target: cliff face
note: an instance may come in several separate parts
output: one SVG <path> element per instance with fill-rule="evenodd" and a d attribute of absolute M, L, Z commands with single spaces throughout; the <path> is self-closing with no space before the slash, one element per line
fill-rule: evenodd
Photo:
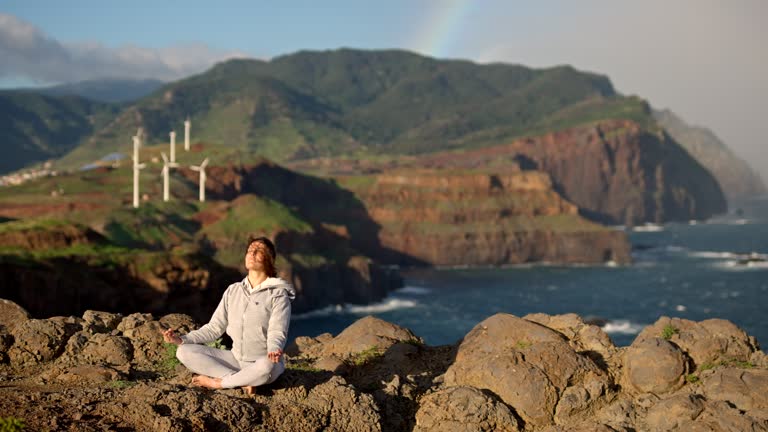
<path fill-rule="evenodd" d="M 662 111 L 654 111 L 654 116 L 661 126 L 697 160 L 711 172 L 717 179 L 727 197 L 729 202 L 736 202 L 754 196 L 768 193 L 765 184 L 758 174 L 745 161 L 734 154 L 713 132 L 706 128 L 690 126 L 668 109 Z"/>
<path fill-rule="evenodd" d="M 96 248 L 93 242 L 106 243 L 105 239 L 89 229 L 67 224 L 52 228 L 0 233 L 0 248 L 22 248 L 24 253 L 0 253 L 0 296 L 19 303 L 36 317 L 79 314 L 90 308 L 123 313 L 139 310 L 160 314 L 186 313 L 201 321 L 208 320 L 228 285 L 243 279 L 244 273 L 235 268 L 223 266 L 204 254 L 192 252 L 120 251 Z M 353 256 L 342 262 L 331 262 L 318 266 L 308 266 L 288 260 L 281 268 L 281 276 L 292 282 L 298 289 L 293 311 L 299 313 L 333 304 L 346 303 L 367 303 L 379 300 L 392 290 L 402 286 L 402 278 L 396 273 L 382 268 L 365 257 Z M 282 253 L 290 254 L 299 250 L 295 245 L 300 244 L 306 248 L 311 241 L 299 242 L 289 232 L 277 234 L 276 242 Z M 94 247 L 93 251 L 77 253 L 57 250 L 75 245 L 85 248 Z"/>
<path fill-rule="evenodd" d="M 431 347 L 409 329 L 369 316 L 355 322 L 337 335 L 300 336 L 286 348 L 286 370 L 274 383 L 260 387 L 249 397 L 240 388 L 212 390 L 190 387 L 193 373 L 176 360 L 174 351 L 162 343 L 161 330 L 171 327 L 185 333 L 199 327 L 189 316 L 174 314 L 157 317 L 142 312 L 126 316 L 90 310 L 78 316 L 29 319 L 17 305 L 0 300 L 0 413 L 24 421 L 31 430 L 155 430 L 159 431 L 256 430 L 400 431 L 435 432 L 454 430 L 529 432 L 590 431 L 765 431 L 768 417 L 768 359 L 755 340 L 729 321 L 713 319 L 697 322 L 663 316 L 642 331 L 630 347 L 616 347 L 605 332 L 574 314 L 558 315 L 532 314 L 521 318 L 501 312 L 481 321 L 455 345 Z"/>
<path fill-rule="evenodd" d="M 555 189 L 590 217 L 607 223 L 632 225 L 647 222 L 686 221 L 692 219 L 704 219 L 727 210 L 725 197 L 715 178 L 665 133 L 653 134 L 633 122 L 625 120 L 610 120 L 535 137 L 520 139 L 504 145 L 457 153 L 442 153 L 423 157 L 408 164 L 421 166 L 464 167 L 521 165 L 546 172 L 551 176 Z"/>
<path fill-rule="evenodd" d="M 608 230 L 588 222 L 579 216 L 577 207 L 564 199 L 553 188 L 548 175 L 537 171 L 522 171 L 507 174 L 457 173 L 424 171 L 374 176 L 375 184 L 355 189 L 356 194 L 365 205 L 372 220 L 381 227 L 378 236 L 383 247 L 434 265 L 498 265 L 530 262 L 595 263 L 610 261 L 625 263 L 630 260 L 628 243 L 624 233 Z M 392 257 L 383 257 L 391 262 Z"/>
<path fill-rule="evenodd" d="M 544 261 L 563 263 L 598 263 L 612 260 L 620 263 L 629 262 L 629 245 L 623 233 L 605 229 L 582 218 L 577 207 L 563 198 L 554 188 L 549 175 L 540 171 L 522 171 L 516 163 L 498 171 L 417 169 L 393 171 L 386 174 L 344 177 L 325 180 L 298 174 L 267 162 L 253 166 L 211 170 L 211 191 L 224 199 L 243 193 L 253 193 L 279 201 L 284 205 L 293 208 L 316 226 L 331 225 L 341 228 L 354 248 L 383 263 L 406 265 L 494 265 Z"/>

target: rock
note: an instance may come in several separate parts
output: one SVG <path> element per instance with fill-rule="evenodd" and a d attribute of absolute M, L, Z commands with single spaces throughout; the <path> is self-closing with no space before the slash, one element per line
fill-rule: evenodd
<path fill-rule="evenodd" d="M 341 432 L 345 431 L 364 432 L 381 430 L 381 419 L 376 405 L 371 395 L 359 392 L 345 382 L 343 378 L 334 375 L 329 380 L 314 387 L 305 395 L 295 392 L 278 392 L 270 398 L 255 399 L 259 401 L 263 400 L 268 403 L 268 411 L 265 415 L 263 425 L 266 430 L 309 431 L 315 431 L 320 430 Z"/>
<path fill-rule="evenodd" d="M 473 387 L 461 386 L 443 389 L 423 397 L 420 401 L 420 407 L 416 415 L 416 426 L 413 432 L 443 432 L 476 431 L 480 432 L 489 431 L 509 432 L 522 430 L 521 426 L 508 407 L 498 400 Z"/>
<path fill-rule="evenodd" d="M 586 391 L 584 400 L 580 400 L 559 413 L 558 421 L 567 421 L 602 398 L 606 389 L 611 387 L 610 381 L 591 359 L 575 352 L 561 334 L 539 324 L 506 314 L 496 314 L 477 325 L 465 336 L 458 349 L 455 362 L 445 373 L 445 386 L 469 386 L 489 390 L 497 395 L 527 423 L 539 428 L 554 423 L 555 409 L 562 394 L 570 387 L 582 387 Z"/>
<path fill-rule="evenodd" d="M 741 329 L 729 321 L 718 319 L 711 319 L 698 322 L 677 318 L 661 317 L 652 325 L 645 328 L 636 338 L 635 342 L 661 337 L 666 328 L 675 330 L 668 339 L 675 344 L 691 358 L 697 368 L 707 364 L 711 365 L 735 360 L 740 361 L 748 361 L 752 353 L 757 351 L 756 343 Z"/>
<path fill-rule="evenodd" d="M 663 394 L 671 392 L 682 387 L 687 369 L 687 364 L 684 354 L 674 345 L 664 339 L 654 338 L 636 340 L 625 353 L 624 364 L 624 377 L 627 382 L 635 391 L 643 393 L 648 392 L 656 394 Z"/>
<path fill-rule="evenodd" d="M 578 352 L 594 352 L 606 357 L 613 355 L 617 349 L 608 335 L 598 326 L 585 323 L 582 318 L 575 314 L 551 315 L 540 313 L 525 315 L 523 319 L 536 322 L 557 331 L 563 335 L 568 339 L 570 345 Z"/>
<path fill-rule="evenodd" d="M 6 327 L 11 332 L 15 326 L 28 320 L 32 317 L 26 310 L 14 302 L 6 299 L 0 299 L 0 327 Z"/>
<path fill-rule="evenodd" d="M 133 329 L 149 321 L 154 320 L 153 315 L 146 313 L 135 313 L 129 315 L 122 319 L 117 328 L 119 331 L 124 333 L 129 330 Z"/>
<path fill-rule="evenodd" d="M 768 421 L 768 370 L 756 369 L 749 369 L 719 368 L 712 374 L 703 379 L 704 393 L 708 400 L 718 400 L 727 402 L 740 410 L 745 411 L 764 421 Z"/>
<path fill-rule="evenodd" d="M 768 431 L 765 421 L 758 421 L 747 415 L 742 414 L 738 409 L 734 408 L 726 402 L 722 401 L 707 401 L 703 412 L 693 421 L 681 423 L 677 430 L 681 431 L 702 432 L 738 432 L 749 431 L 756 432 L 761 431 L 763 432 Z"/>
<path fill-rule="evenodd" d="M 407 329 L 371 316 L 366 316 L 351 325 L 330 341 L 324 344 L 321 355 L 325 356 L 334 355 L 343 358 L 374 348 L 381 353 L 397 342 L 413 341 L 424 342 Z"/>
<path fill-rule="evenodd" d="M 605 424 L 586 422 L 577 425 L 559 426 L 550 426 L 545 428 L 540 432 L 614 432 L 625 431 L 625 428 L 615 429 Z"/>
<path fill-rule="evenodd" d="M 343 375 L 347 372 L 349 368 L 346 362 L 341 359 L 335 355 L 328 355 L 330 356 L 323 357 L 314 362 L 313 366 L 318 369 L 327 371 L 332 372 L 336 374 Z"/>
<path fill-rule="evenodd" d="M 47 319 L 47 320 L 30 319 L 19 324 L 13 330 L 14 343 L 8 352 L 11 363 L 20 366 L 45 362 L 52 360 L 61 354 L 70 335 L 70 330 L 62 320 Z"/>
<path fill-rule="evenodd" d="M 89 310 L 84 312 L 83 317 L 85 324 L 91 327 L 93 331 L 107 333 L 117 329 L 117 327 L 123 318 L 121 314 L 112 313 Z"/>
<path fill-rule="evenodd" d="M 71 384 L 98 383 L 103 383 L 112 382 L 125 379 L 127 375 L 110 367 L 97 365 L 80 365 L 74 367 L 59 375 L 56 380 L 63 383 Z"/>
<path fill-rule="evenodd" d="M 126 337 L 101 334 L 96 334 L 89 339 L 84 346 L 79 356 L 83 362 L 92 364 L 103 363 L 119 366 L 129 364 L 133 357 L 133 348 L 130 341 Z"/>
<path fill-rule="evenodd" d="M 135 364 L 153 367 L 167 358 L 167 349 L 162 336 L 162 331 L 168 327 L 157 321 L 152 320 L 142 321 L 139 325 L 123 331 L 123 335 L 128 339 L 133 347 L 134 358 L 133 359 Z"/>
<path fill-rule="evenodd" d="M 698 395 L 686 394 L 679 394 L 671 397 L 658 403 L 649 409 L 646 418 L 647 427 L 649 431 L 662 431 L 687 430 L 685 426 L 690 425 L 691 421 L 695 420 L 704 409 L 704 398 Z"/>

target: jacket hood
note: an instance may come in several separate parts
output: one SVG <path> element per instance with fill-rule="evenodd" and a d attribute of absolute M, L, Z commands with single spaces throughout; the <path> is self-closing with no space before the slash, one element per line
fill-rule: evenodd
<path fill-rule="evenodd" d="M 276 288 L 280 288 L 284 289 L 287 295 L 291 301 L 295 299 L 296 293 L 295 289 L 291 283 L 277 277 L 269 277 L 261 283 L 256 292 L 264 290 Z"/>

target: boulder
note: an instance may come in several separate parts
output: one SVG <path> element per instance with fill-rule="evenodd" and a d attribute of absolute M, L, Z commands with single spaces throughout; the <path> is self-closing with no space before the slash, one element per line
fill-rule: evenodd
<path fill-rule="evenodd" d="M 95 334 L 86 342 L 79 356 L 84 363 L 95 364 L 103 363 L 116 366 L 129 364 L 133 357 L 133 348 L 130 341 L 126 337 L 103 334 Z"/>
<path fill-rule="evenodd" d="M 655 432 L 681 430 L 687 430 L 693 420 L 695 420 L 703 411 L 705 407 L 705 402 L 703 397 L 699 395 L 689 394 L 679 394 L 659 402 L 649 409 L 646 418 L 647 430 Z"/>
<path fill-rule="evenodd" d="M 697 369 L 704 365 L 733 361 L 748 361 L 752 353 L 757 352 L 757 345 L 754 339 L 750 337 L 741 329 L 731 322 L 720 319 L 711 319 L 698 322 L 677 318 L 661 317 L 654 324 L 643 329 L 640 334 L 636 337 L 635 342 L 662 337 L 665 328 L 674 329 L 673 333 L 669 336 L 669 341 L 674 343 L 690 357 Z"/>
<path fill-rule="evenodd" d="M 629 387 L 640 393 L 653 393 L 658 395 L 672 392 L 683 386 L 687 369 L 687 362 L 685 356 L 681 350 L 666 340 L 658 338 L 636 340 L 627 350 L 624 355 L 624 378 Z"/>
<path fill-rule="evenodd" d="M 416 426 L 413 432 L 467 432 L 471 431 L 484 432 L 504 432 L 521 431 L 522 427 L 508 407 L 496 398 L 492 397 L 473 387 L 460 386 L 446 388 L 430 394 L 420 399 L 420 407 L 416 414 Z"/>
<path fill-rule="evenodd" d="M 382 353 L 397 342 L 417 341 L 420 343 L 424 342 L 408 329 L 371 316 L 366 316 L 348 327 L 337 336 L 324 344 L 320 355 L 324 356 L 335 355 L 342 359 L 367 350 L 374 349 Z"/>
<path fill-rule="evenodd" d="M 737 408 L 748 413 L 754 417 L 768 422 L 768 370 L 757 369 L 719 368 L 703 379 L 703 391 L 708 400 L 714 400 L 724 401 Z"/>
<path fill-rule="evenodd" d="M 85 384 L 104 383 L 125 380 L 126 376 L 123 372 L 119 371 L 107 366 L 95 365 L 80 365 L 68 369 L 63 373 L 56 377 L 57 381 L 68 384 L 77 384 L 81 385 Z"/>
<path fill-rule="evenodd" d="M 6 299 L 0 299 L 0 327 L 5 327 L 8 331 L 12 331 L 15 326 L 28 320 L 32 317 L 26 310 L 14 302 Z"/>
<path fill-rule="evenodd" d="M 574 352 L 563 335 L 537 323 L 506 314 L 496 314 L 477 325 L 465 336 L 458 349 L 455 361 L 446 372 L 444 380 L 447 386 L 470 386 L 491 391 L 516 411 L 521 418 L 535 427 L 547 426 L 555 422 L 556 408 L 561 397 L 570 386 L 581 390 L 571 390 L 569 395 L 576 391 L 584 398 L 574 397 L 573 402 L 557 414 L 557 421 L 572 422 L 583 411 L 602 398 L 611 386 L 609 379 L 589 357 Z"/>
<path fill-rule="evenodd" d="M 117 329 L 117 327 L 123 318 L 121 314 L 89 310 L 86 310 L 82 316 L 86 326 L 90 328 L 92 332 L 108 333 Z"/>
<path fill-rule="evenodd" d="M 541 313 L 525 315 L 523 319 L 539 323 L 560 333 L 566 337 L 572 348 L 578 352 L 594 352 L 606 357 L 613 355 L 617 349 L 607 334 L 599 327 L 595 325 L 585 323 L 581 317 L 575 314 L 549 315 Z"/>
<path fill-rule="evenodd" d="M 346 431 L 358 432 L 381 431 L 381 418 L 372 396 L 357 391 L 339 376 L 333 376 L 327 381 L 315 386 L 306 393 L 289 391 L 277 392 L 271 397 L 256 397 L 256 402 L 263 403 L 269 407 L 264 416 L 264 430 L 309 431 L 320 430 L 342 432 Z"/>
<path fill-rule="evenodd" d="M 63 351 L 74 327 L 62 319 L 29 319 L 14 327 L 12 334 L 14 342 L 8 353 L 11 363 L 21 366 L 50 361 L 59 356 Z"/>

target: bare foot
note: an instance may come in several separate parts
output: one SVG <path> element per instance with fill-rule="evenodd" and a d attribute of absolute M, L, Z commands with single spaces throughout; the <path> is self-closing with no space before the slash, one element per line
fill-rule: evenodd
<path fill-rule="evenodd" d="M 255 387 L 253 386 L 244 386 L 243 389 L 247 395 L 254 395 L 255 393 Z"/>
<path fill-rule="evenodd" d="M 217 378 L 214 378 L 202 375 L 195 375 L 192 380 L 192 385 L 195 386 L 208 388 L 213 389 L 217 389 L 221 388 L 221 379 Z"/>

